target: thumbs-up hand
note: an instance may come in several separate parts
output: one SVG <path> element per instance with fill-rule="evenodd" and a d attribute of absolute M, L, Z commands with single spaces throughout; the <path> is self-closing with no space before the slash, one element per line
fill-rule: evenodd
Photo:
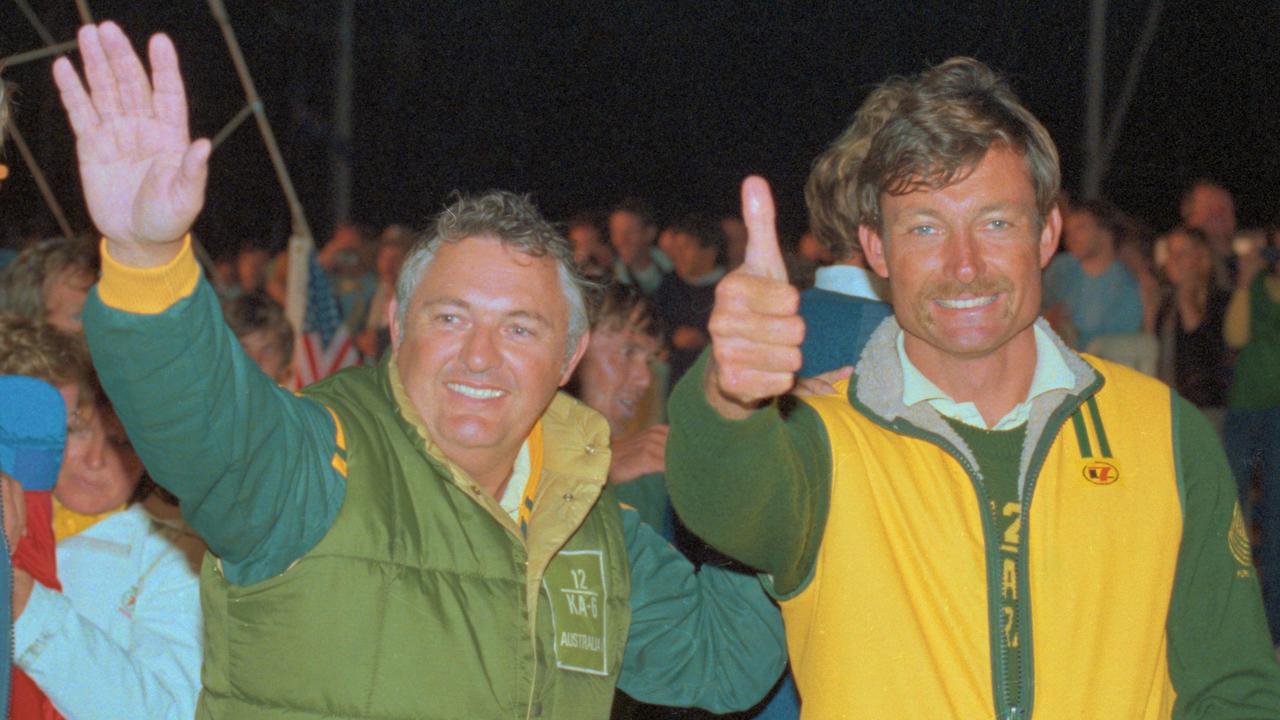
<path fill-rule="evenodd" d="M 747 177 L 742 186 L 742 210 L 748 233 L 745 261 L 741 267 L 725 276 L 717 286 L 715 304 L 709 323 L 713 353 L 704 380 L 704 391 L 709 402 L 724 417 L 734 419 L 746 418 L 760 401 L 788 392 L 794 383 L 794 375 L 802 363 L 800 348 L 804 335 L 804 322 L 798 315 L 799 292 L 788 283 L 786 268 L 777 239 L 774 204 L 768 185 L 761 177 Z"/>

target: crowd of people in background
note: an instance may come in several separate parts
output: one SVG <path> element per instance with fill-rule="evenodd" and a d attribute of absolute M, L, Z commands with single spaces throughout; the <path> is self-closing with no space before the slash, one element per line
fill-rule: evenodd
<path fill-rule="evenodd" d="M 57 544 L 56 575 L 26 586 L 25 608 L 15 606 L 14 661 L 66 717 L 192 717 L 199 687 L 200 619 L 197 583 L 203 546 L 183 520 L 176 499 L 153 484 L 99 384 L 83 340 L 82 310 L 103 264 L 95 238 L 36 238 L 6 256 L 0 275 L 0 374 L 34 375 L 65 392 L 69 422 L 64 460 L 53 491 L 51 526 Z M 1222 182 L 1200 179 L 1182 191 L 1180 224 L 1158 230 L 1123 210 L 1122 192 L 1109 201 L 1062 196 L 1063 247 L 1045 270 L 1041 313 L 1070 348 L 1126 364 L 1161 379 L 1202 410 L 1221 435 L 1250 528 L 1273 645 L 1280 645 L 1280 266 L 1280 228 L 1238 229 L 1232 194 Z M 698 563 L 723 560 L 680 525 L 664 486 L 668 394 L 710 344 L 717 283 L 744 262 L 748 234 L 742 218 L 711 213 L 665 217 L 645 198 L 605 198 L 557 225 L 572 246 L 573 260 L 594 289 L 591 341 L 567 389 L 608 421 L 613 455 L 608 480 L 654 529 Z M 839 233 L 830 217 L 784 245 L 789 278 L 801 292 L 801 312 L 812 328 L 838 327 L 838 344 L 805 342 L 801 376 L 816 376 L 856 364 L 868 336 L 892 312 L 887 281 L 869 268 L 855 228 Z M 374 230 L 346 224 L 315 253 L 362 364 L 376 365 L 387 358 L 400 269 L 420 236 L 403 224 Z M 275 383 L 289 387 L 298 338 L 284 313 L 288 256 L 256 237 L 205 269 L 222 303 L 225 319 L 249 358 Z M 796 718 L 800 702 L 786 674 L 756 707 L 734 717 Z M 704 711 L 650 706 L 621 697 L 614 706 L 614 717 L 703 717 Z M 809 192 L 840 171 L 827 154 L 817 161 Z M 111 677 L 118 694 L 86 693 L 83 678 Z"/>

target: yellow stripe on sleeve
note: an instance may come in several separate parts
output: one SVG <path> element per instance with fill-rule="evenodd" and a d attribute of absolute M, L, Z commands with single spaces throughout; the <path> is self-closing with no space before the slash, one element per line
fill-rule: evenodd
<path fill-rule="evenodd" d="M 182 250 L 168 263 L 159 267 L 140 268 L 124 265 L 109 255 L 105 238 L 101 243 L 102 265 L 102 276 L 98 285 L 98 293 L 103 303 L 112 308 L 137 314 L 159 314 L 193 293 L 201 272 L 191 248 L 191 235 L 186 235 L 182 241 Z"/>

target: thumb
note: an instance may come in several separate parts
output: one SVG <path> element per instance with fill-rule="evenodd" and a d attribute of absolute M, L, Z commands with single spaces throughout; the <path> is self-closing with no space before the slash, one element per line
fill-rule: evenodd
<path fill-rule="evenodd" d="M 787 271 L 778 242 L 775 219 L 776 213 L 770 189 L 767 182 L 759 176 L 749 176 L 742 183 L 742 213 L 748 232 L 748 239 L 743 267 L 749 274 L 787 281 Z"/>

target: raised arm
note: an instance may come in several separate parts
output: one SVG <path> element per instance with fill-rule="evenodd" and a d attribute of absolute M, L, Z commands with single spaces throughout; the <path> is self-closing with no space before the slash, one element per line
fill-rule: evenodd
<path fill-rule="evenodd" d="M 784 594 L 800 586 L 813 562 L 824 525 L 830 487 L 831 455 L 821 422 L 814 411 L 801 403 L 785 418 L 773 398 L 791 390 L 802 359 L 799 348 L 804 336 L 803 322 L 798 315 L 799 295 L 788 283 L 775 232 L 773 204 L 767 185 L 761 178 L 748 178 L 743 185 L 743 214 L 750 232 L 745 265 L 720 281 L 710 325 L 712 347 L 676 386 L 668 406 L 671 427 L 666 459 L 668 489 L 679 517 L 693 532 L 727 555 L 773 575 L 773 590 Z"/>
<path fill-rule="evenodd" d="M 282 571 L 323 537 L 340 507 L 344 488 L 339 429 L 330 413 L 316 402 L 294 396 L 275 385 L 247 357 L 223 321 L 217 298 L 202 278 L 185 236 L 203 203 L 210 147 L 206 140 L 189 141 L 185 94 L 174 47 L 162 34 L 150 39 L 150 79 L 120 27 L 108 23 L 82 28 L 79 36 L 88 91 L 67 59 L 59 59 L 53 69 L 75 135 L 85 197 L 95 224 L 105 237 L 102 279 L 85 306 L 85 328 L 96 369 L 135 447 L 155 480 L 180 497 L 184 515 L 222 562 L 222 570 L 233 582 L 248 584 Z"/>

